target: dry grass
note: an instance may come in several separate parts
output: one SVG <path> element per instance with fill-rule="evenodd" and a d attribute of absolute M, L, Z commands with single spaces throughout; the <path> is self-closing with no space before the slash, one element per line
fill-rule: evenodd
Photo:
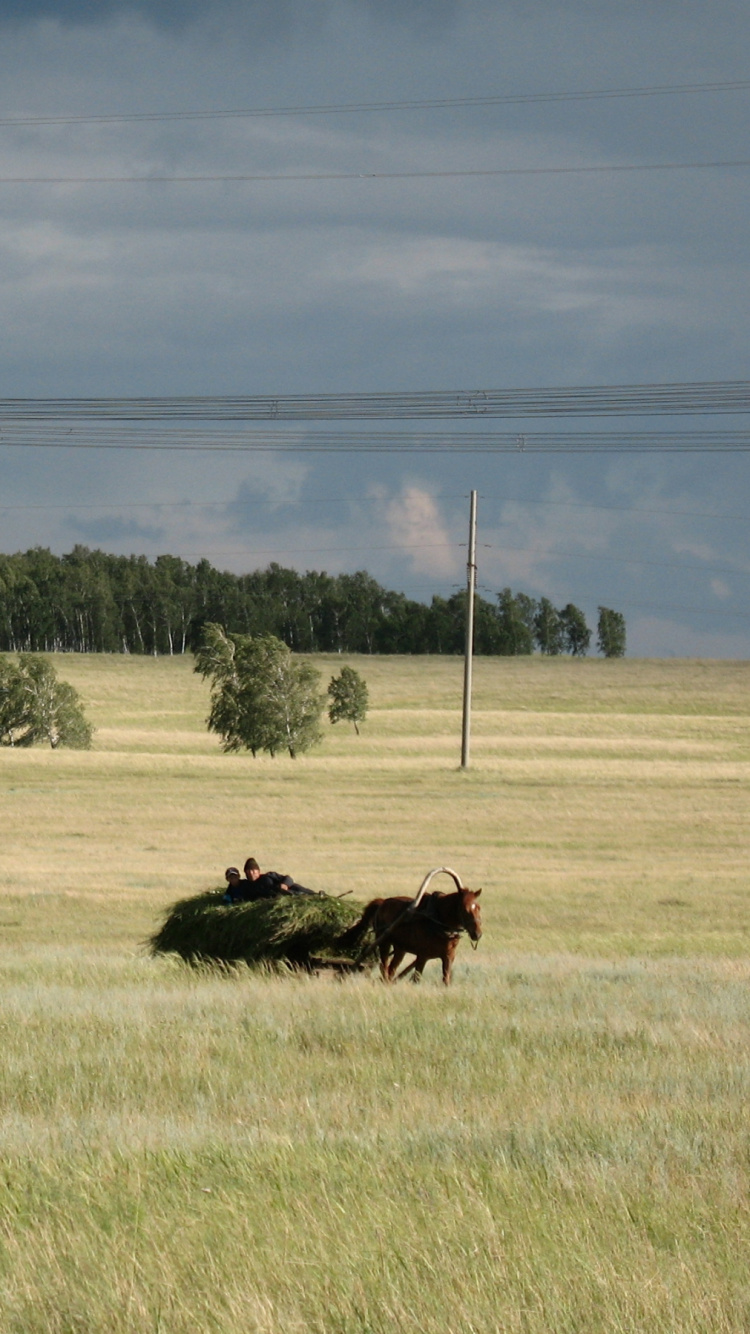
<path fill-rule="evenodd" d="M 0 952 L 3 1079 L 0 1083 L 0 1330 L 9 1334 L 279 1334 L 387 1334 L 418 1328 L 428 1334 L 739 1334 L 750 1326 L 750 1179 L 746 836 L 750 743 L 747 664 L 480 661 L 471 772 L 457 771 L 461 663 L 452 660 L 358 661 L 374 706 L 362 739 L 338 725 L 317 754 L 298 762 L 223 756 L 202 728 L 206 690 L 183 661 L 64 658 L 57 667 L 81 692 L 99 729 L 92 753 L 0 752 Z M 284 979 L 242 970 L 232 979 L 145 957 L 138 946 L 168 903 L 219 882 L 225 865 L 250 855 L 330 892 L 413 892 L 429 866 L 452 863 L 473 886 L 484 882 L 485 937 L 476 956 L 460 948 L 453 989 L 444 993 L 429 966 L 423 987 L 385 989 L 374 979 Z"/>
<path fill-rule="evenodd" d="M 463 966 L 450 997 L 436 987 L 386 989 L 364 978 L 340 983 L 243 975 L 231 982 L 155 964 L 67 951 L 8 969 L 4 1004 L 6 1073 L 0 1103 L 4 1174 L 0 1187 L 3 1329 L 19 1334 L 77 1331 L 329 1331 L 533 1331 L 742 1331 L 750 1320 L 747 1101 L 750 1092 L 748 970 L 736 964 L 592 964 L 565 958 L 512 957 L 497 965 Z"/>
<path fill-rule="evenodd" d="M 414 892 L 427 869 L 438 864 L 454 865 L 473 886 L 484 884 L 489 947 L 593 952 L 744 955 L 750 926 L 745 894 L 750 728 L 747 664 L 485 660 L 478 662 L 472 770 L 459 772 L 461 665 L 457 659 L 375 659 L 357 663 L 369 683 L 373 709 L 360 739 L 343 725 L 328 729 L 324 747 L 300 761 L 223 755 L 203 727 L 208 694 L 188 661 L 70 657 L 59 668 L 83 694 L 98 729 L 92 753 L 33 751 L 1 754 L 0 933 L 38 940 L 107 939 L 107 924 L 90 928 L 91 906 L 105 903 L 114 929 L 138 939 L 149 933 L 163 905 L 222 882 L 224 868 L 252 855 L 316 888 L 366 899 L 378 893 Z M 324 677 L 341 663 L 332 659 L 321 661 Z"/>

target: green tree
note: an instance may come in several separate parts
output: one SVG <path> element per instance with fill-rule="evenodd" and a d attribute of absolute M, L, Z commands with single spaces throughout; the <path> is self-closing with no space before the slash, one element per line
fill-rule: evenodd
<path fill-rule="evenodd" d="M 31 744 L 31 740 L 24 740 L 29 734 L 31 722 L 30 700 L 22 688 L 22 677 L 17 665 L 4 655 L 0 660 L 0 743 L 11 746 L 19 746 Z"/>
<path fill-rule="evenodd" d="M 529 624 L 527 609 L 522 606 L 518 597 L 514 596 L 510 588 L 506 586 L 498 595 L 498 621 L 500 629 L 501 645 L 500 652 L 505 655 L 524 655 L 533 653 L 533 631 Z"/>
<path fill-rule="evenodd" d="M 273 635 L 229 635 L 218 625 L 210 623 L 203 627 L 203 641 L 196 654 L 195 671 L 211 681 L 211 708 L 207 722 L 208 728 L 221 736 L 223 749 L 228 752 L 249 749 L 254 756 L 263 749 L 273 755 L 286 748 L 293 759 L 321 740 L 320 721 L 324 700 L 320 692 L 320 673 L 310 664 L 296 659 L 287 646 Z"/>
<path fill-rule="evenodd" d="M 93 729 L 85 717 L 78 692 L 68 683 L 58 681 L 54 667 L 45 659 L 34 654 L 21 654 L 16 665 L 6 658 L 0 659 L 0 743 L 12 746 L 29 746 L 46 740 L 54 750 L 60 745 L 78 749 L 88 749 L 91 745 Z"/>
<path fill-rule="evenodd" d="M 624 656 L 626 645 L 626 630 L 625 619 L 623 614 L 608 608 L 600 606 L 599 610 L 597 646 L 600 652 L 607 658 Z"/>
<path fill-rule="evenodd" d="M 583 612 L 572 603 L 568 603 L 559 613 L 562 629 L 565 649 L 573 656 L 585 656 L 589 648 L 591 637 L 591 631 L 588 626 Z"/>
<path fill-rule="evenodd" d="M 557 655 L 562 652 L 564 641 L 563 626 L 558 612 L 547 598 L 543 597 L 539 601 L 534 619 L 534 636 L 541 653 L 548 655 Z"/>
<path fill-rule="evenodd" d="M 331 724 L 341 720 L 351 721 L 358 736 L 359 732 L 358 723 L 365 720 L 369 702 L 367 684 L 356 670 L 345 665 L 338 676 L 332 677 L 328 687 L 328 694 L 331 701 L 328 712 Z"/>

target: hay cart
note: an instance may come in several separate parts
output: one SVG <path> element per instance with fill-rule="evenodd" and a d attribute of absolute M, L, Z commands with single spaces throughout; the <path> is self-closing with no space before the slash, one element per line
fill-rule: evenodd
<path fill-rule="evenodd" d="M 174 953 L 190 964 L 213 964 L 231 966 L 241 963 L 291 966 L 313 972 L 331 971 L 341 974 L 362 971 L 374 963 L 376 942 L 342 951 L 339 938 L 361 917 L 362 906 L 347 899 L 323 894 L 311 896 L 280 895 L 276 898 L 233 904 L 224 902 L 224 889 L 217 889 L 177 901 L 167 911 L 160 927 L 146 942 L 151 955 Z M 404 910 L 412 913 L 419 905 L 432 878 L 439 873 L 447 873 L 461 886 L 460 878 L 449 867 L 437 867 L 426 875 L 415 897 Z"/>

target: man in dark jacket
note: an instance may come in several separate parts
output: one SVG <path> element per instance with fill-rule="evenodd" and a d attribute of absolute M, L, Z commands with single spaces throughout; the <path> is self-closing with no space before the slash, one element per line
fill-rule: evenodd
<path fill-rule="evenodd" d="M 249 857 L 245 862 L 244 869 L 246 880 L 252 887 L 248 895 L 249 898 L 256 899 L 271 897 L 286 893 L 312 895 L 316 892 L 296 883 L 291 876 L 272 871 L 262 873 L 256 858 Z"/>

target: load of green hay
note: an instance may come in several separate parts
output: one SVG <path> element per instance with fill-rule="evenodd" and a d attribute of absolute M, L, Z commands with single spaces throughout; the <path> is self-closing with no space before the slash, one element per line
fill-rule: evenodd
<path fill-rule="evenodd" d="M 326 896 L 286 895 L 251 902 L 228 904 L 223 901 L 223 890 L 216 890 L 178 901 L 167 911 L 163 924 L 147 943 L 152 954 L 175 953 L 188 962 L 216 961 L 230 963 L 242 961 L 253 964 L 283 961 L 300 966 L 309 966 L 315 958 L 355 958 L 359 951 L 343 951 L 336 943 L 339 936 L 360 917 L 363 905 Z"/>

